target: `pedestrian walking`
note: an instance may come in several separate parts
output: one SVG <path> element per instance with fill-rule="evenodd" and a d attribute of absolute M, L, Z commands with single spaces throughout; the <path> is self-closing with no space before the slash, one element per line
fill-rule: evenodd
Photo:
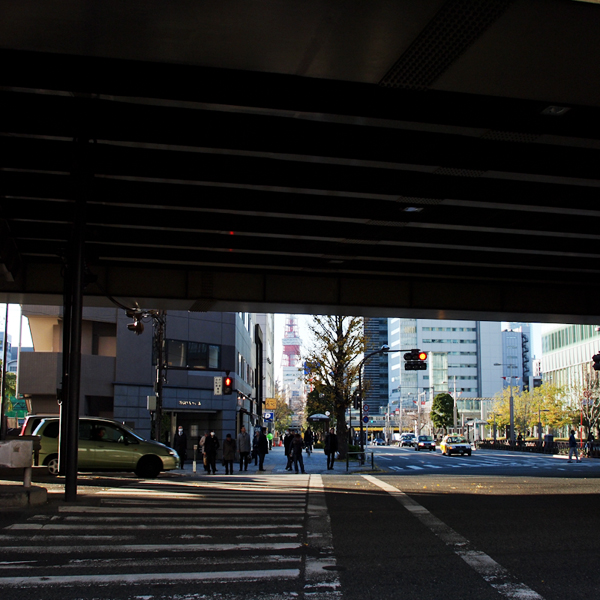
<path fill-rule="evenodd" d="M 240 473 L 242 470 L 247 471 L 249 459 L 250 454 L 252 446 L 250 436 L 247 432 L 245 426 L 242 426 L 240 432 L 237 437 L 237 451 L 238 449 L 240 460 L 239 469 Z"/>
<path fill-rule="evenodd" d="M 231 434 L 228 433 L 223 443 L 223 462 L 226 470 L 226 474 L 233 474 L 233 463 L 235 459 L 236 447 L 236 441 L 232 438 Z"/>
<path fill-rule="evenodd" d="M 268 447 L 269 451 L 272 450 L 273 440 L 273 436 L 272 432 L 269 431 L 266 436 L 268 441 Z"/>
<path fill-rule="evenodd" d="M 265 471 L 264 466 L 264 462 L 266 454 L 268 454 L 268 441 L 266 435 L 266 428 L 262 427 L 260 430 L 257 442 L 257 451 L 259 463 L 259 471 Z"/>
<path fill-rule="evenodd" d="M 304 442 L 307 454 L 310 456 L 311 451 L 312 453 L 313 439 L 313 433 L 310 427 L 310 425 L 305 432 L 304 437 Z"/>
<path fill-rule="evenodd" d="M 179 456 L 180 460 L 180 468 L 184 470 L 184 464 L 187 457 L 187 437 L 182 426 L 179 426 L 177 431 L 174 436 L 173 441 L 173 448 Z"/>
<path fill-rule="evenodd" d="M 216 465 L 216 461 L 217 451 L 220 446 L 219 441 L 213 430 L 206 438 L 204 445 L 204 451 L 206 456 L 207 462 L 207 472 L 210 473 L 211 469 L 213 474 L 217 473 Z"/>
<path fill-rule="evenodd" d="M 577 441 L 575 437 L 575 431 L 571 429 L 569 440 L 569 457 L 568 462 L 571 463 L 573 454 L 577 462 L 581 462 L 578 454 L 577 445 Z"/>
<path fill-rule="evenodd" d="M 252 457 L 254 461 L 254 465 L 257 466 L 258 464 L 258 442 L 260 434 L 260 429 L 256 429 L 254 435 L 252 442 Z"/>
<path fill-rule="evenodd" d="M 304 442 L 300 433 L 296 433 L 292 440 L 290 449 L 295 471 L 297 474 L 299 471 L 298 466 L 300 463 L 301 471 L 304 475 L 305 471 L 302 452 L 304 447 Z"/>
<path fill-rule="evenodd" d="M 286 470 L 292 470 L 291 444 L 294 436 L 291 433 L 289 429 L 286 432 L 283 443 L 284 443 L 284 448 L 286 459 Z"/>
<path fill-rule="evenodd" d="M 590 429 L 590 431 L 587 438 L 586 445 L 586 456 L 591 458 L 592 454 L 594 439 L 594 435 L 592 431 Z"/>
<path fill-rule="evenodd" d="M 324 448 L 325 453 L 327 456 L 327 470 L 333 470 L 334 466 L 335 456 L 338 449 L 338 444 L 337 435 L 332 427 L 329 432 L 325 437 Z"/>
<path fill-rule="evenodd" d="M 210 473 L 210 469 L 205 451 L 205 445 L 206 439 L 210 436 L 210 432 L 206 431 L 204 435 L 200 438 L 198 444 L 200 453 L 202 457 L 204 470 L 208 474 Z"/>

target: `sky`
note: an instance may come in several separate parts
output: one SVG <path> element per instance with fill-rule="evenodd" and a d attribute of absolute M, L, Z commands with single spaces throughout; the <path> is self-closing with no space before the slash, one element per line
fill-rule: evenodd
<path fill-rule="evenodd" d="M 19 304 L 10 304 L 9 307 L 8 330 L 8 334 L 12 339 L 11 341 L 12 345 L 18 346 L 20 333 L 20 317 L 21 313 Z M 27 323 L 25 322 L 23 329 L 23 334 L 22 347 L 32 347 L 33 345 Z M 3 332 L 6 313 L 6 304 L 0 304 L 0 325 Z"/>

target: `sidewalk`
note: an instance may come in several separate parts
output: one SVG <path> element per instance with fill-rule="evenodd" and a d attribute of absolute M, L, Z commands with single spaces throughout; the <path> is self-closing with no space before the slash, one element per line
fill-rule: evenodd
<path fill-rule="evenodd" d="M 335 460 L 333 471 L 327 469 L 327 458 L 322 448 L 309 454 L 303 452 L 304 467 L 307 474 L 339 475 L 346 474 L 346 460 Z M 286 471 L 287 459 L 285 455 L 283 446 L 275 446 L 265 458 L 264 465 L 265 470 L 263 474 L 279 474 L 283 475 L 295 473 L 292 464 L 292 471 Z M 194 474 L 192 460 L 187 460 L 182 471 L 173 471 L 169 473 L 195 477 L 205 477 L 210 478 L 214 476 L 206 474 L 201 460 L 198 460 Z M 366 454 L 369 460 L 366 465 L 361 465 L 356 461 L 350 461 L 348 473 L 366 472 L 371 473 L 370 454 Z M 250 474 L 262 474 L 252 460 L 249 464 L 248 471 L 239 472 L 239 461 L 234 463 L 234 475 L 244 476 Z M 225 475 L 225 468 L 221 463 L 217 463 L 217 475 Z M 377 463 L 374 467 L 377 471 Z"/>

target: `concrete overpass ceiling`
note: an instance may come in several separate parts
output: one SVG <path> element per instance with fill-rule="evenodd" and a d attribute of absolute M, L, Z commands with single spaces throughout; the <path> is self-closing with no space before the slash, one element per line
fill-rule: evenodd
<path fill-rule="evenodd" d="M 4 119 L 2 137 L 0 301 L 61 302 L 61 267 L 79 197 L 86 200 L 86 258 L 99 283 L 87 285 L 86 303 L 102 305 L 104 292 L 158 306 L 207 310 L 254 309 L 307 312 L 353 312 L 368 314 L 598 322 L 599 228 L 600 71 L 599 49 L 600 6 L 565 0 L 488 0 L 323 2 L 149 2 L 142 5 L 116 2 L 0 2 L 0 58 L 4 67 L 0 82 Z"/>

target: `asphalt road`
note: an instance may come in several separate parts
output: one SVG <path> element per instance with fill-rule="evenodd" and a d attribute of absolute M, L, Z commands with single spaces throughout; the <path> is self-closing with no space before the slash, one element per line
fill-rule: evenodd
<path fill-rule="evenodd" d="M 126 475 L 80 477 L 78 503 L 65 504 L 60 479 L 49 485 L 50 504 L 24 511 L 0 512 L 0 596 L 9 600 L 122 600 L 279 599 L 294 598 L 363 600 L 372 598 L 433 599 L 543 598 L 547 600 L 598 597 L 600 578 L 596 570 L 600 464 L 590 461 L 569 464 L 561 458 L 474 453 L 471 457 L 445 457 L 400 449 L 378 448 L 376 464 L 386 464 L 386 469 L 372 473 L 295 475 L 286 472 L 254 473 L 192 478 L 169 472 L 150 482 Z"/>
<path fill-rule="evenodd" d="M 581 462 L 568 463 L 566 456 L 557 456 L 540 454 L 492 450 L 474 450 L 471 456 L 443 456 L 438 448 L 435 452 L 427 451 L 416 451 L 412 448 L 385 447 L 369 446 L 368 450 L 374 452 L 376 465 L 386 472 L 395 473 L 399 475 L 424 474 L 432 472 L 443 474 L 471 473 L 479 475 L 520 475 L 533 474 L 537 476 L 582 476 L 600 474 L 600 460 L 583 458 Z"/>

